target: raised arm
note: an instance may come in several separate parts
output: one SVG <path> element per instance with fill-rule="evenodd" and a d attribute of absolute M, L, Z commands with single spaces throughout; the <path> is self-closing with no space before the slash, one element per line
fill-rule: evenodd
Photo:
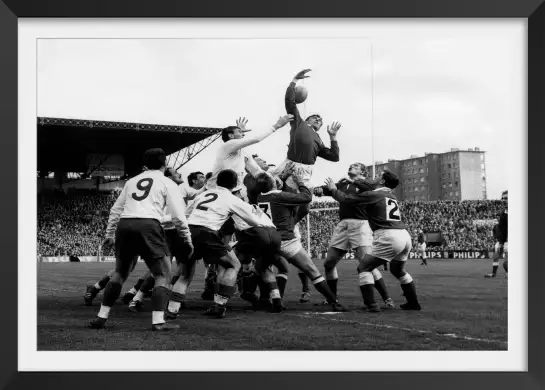
<path fill-rule="evenodd" d="M 327 133 L 329 134 L 331 147 L 329 148 L 325 147 L 322 143 L 322 146 L 318 153 L 318 157 L 321 157 L 326 160 L 334 162 L 339 162 L 339 148 L 337 140 L 337 134 L 341 126 L 341 124 L 337 122 L 333 122 L 333 124 L 327 127 Z"/>
<path fill-rule="evenodd" d="M 127 185 L 125 185 L 122 191 L 114 204 L 111 209 L 106 230 L 106 238 L 114 238 L 118 223 L 121 215 L 123 211 L 126 199 L 127 191 Z"/>
<path fill-rule="evenodd" d="M 369 200 L 369 192 L 365 192 L 358 194 L 347 194 L 337 189 L 336 184 L 329 177 L 326 181 L 326 185 L 329 191 L 331 192 L 331 196 L 336 200 L 341 203 L 350 204 L 367 204 Z"/>
<path fill-rule="evenodd" d="M 308 188 L 303 185 L 299 185 L 299 189 L 300 193 L 292 193 L 283 191 L 279 200 L 283 205 L 288 205 L 288 206 L 292 205 L 294 206 L 306 204 L 310 203 L 312 200 L 312 195 L 309 188 Z"/>
<path fill-rule="evenodd" d="M 262 211 L 243 201 L 235 196 L 233 196 L 232 200 L 229 204 L 229 211 L 236 215 L 249 225 L 255 227 L 265 227 L 261 222 L 257 215 L 258 213 L 262 213 Z"/>
<path fill-rule="evenodd" d="M 269 129 L 263 133 L 251 136 L 246 136 L 242 138 L 238 139 L 231 139 L 225 143 L 226 153 L 233 153 L 243 148 L 260 142 L 272 134 L 279 129 L 285 126 L 289 122 L 293 119 L 293 115 L 288 114 L 279 118 L 277 122 Z M 241 129 L 244 131 L 246 129 Z"/>

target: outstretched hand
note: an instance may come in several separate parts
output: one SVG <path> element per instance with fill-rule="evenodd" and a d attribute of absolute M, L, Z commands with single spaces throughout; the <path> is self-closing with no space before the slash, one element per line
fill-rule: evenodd
<path fill-rule="evenodd" d="M 275 125 L 273 126 L 277 129 L 279 129 L 283 127 L 288 123 L 294 119 L 294 117 L 292 114 L 288 114 L 279 118 Z"/>
<path fill-rule="evenodd" d="M 251 131 L 251 129 L 247 129 L 245 125 L 249 122 L 248 121 L 245 117 L 241 117 L 236 120 L 236 124 L 243 132 L 247 132 Z"/>
<path fill-rule="evenodd" d="M 311 77 L 307 75 L 306 74 L 311 71 L 311 69 L 306 69 L 299 72 L 295 75 L 294 79 L 299 80 L 307 78 Z"/>
<path fill-rule="evenodd" d="M 337 190 L 336 185 L 332 178 L 328 178 L 325 180 L 325 184 L 330 191 Z"/>
<path fill-rule="evenodd" d="M 328 125 L 327 128 L 327 133 L 331 136 L 335 137 L 341 127 L 341 124 L 338 122 L 333 122 L 331 126 Z"/>

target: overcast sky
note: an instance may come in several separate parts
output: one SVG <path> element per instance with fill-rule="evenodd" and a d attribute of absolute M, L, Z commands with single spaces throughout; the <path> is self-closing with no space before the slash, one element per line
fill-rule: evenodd
<path fill-rule="evenodd" d="M 523 28 L 520 24 L 496 23 L 485 28 L 465 25 L 447 25 L 443 28 L 406 28 L 369 40 L 347 39 L 280 40 L 247 39 L 174 40 L 40 40 L 38 48 L 38 116 L 199 126 L 222 127 L 235 123 L 236 117 L 245 116 L 254 132 L 262 132 L 283 115 L 285 90 L 295 73 L 304 68 L 312 68 L 311 78 L 304 81 L 309 90 L 309 98 L 299 108 L 302 114 L 320 113 L 325 120 L 320 136 L 329 145 L 325 126 L 336 120 L 343 124 L 339 134 L 340 162 L 332 163 L 319 159 L 314 172 L 313 184 L 321 184 L 326 176 L 337 178 L 343 176 L 351 162 L 358 161 L 371 164 L 373 151 L 372 124 L 373 110 L 371 44 L 373 48 L 375 93 L 374 102 L 374 155 L 376 160 L 401 159 L 430 152 L 443 152 L 455 148 L 464 149 L 478 147 L 486 153 L 489 198 L 499 198 L 502 190 L 507 189 L 505 173 L 509 160 L 508 131 L 524 132 L 522 101 L 523 63 L 519 53 Z M 279 164 L 285 157 L 289 140 L 289 125 L 261 143 L 250 148 L 271 163 Z M 184 177 L 193 170 L 210 171 L 220 139 L 180 170 Z"/>

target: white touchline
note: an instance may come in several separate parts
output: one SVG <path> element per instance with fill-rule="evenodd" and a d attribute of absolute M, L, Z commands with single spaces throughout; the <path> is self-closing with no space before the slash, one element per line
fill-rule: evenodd
<path fill-rule="evenodd" d="M 477 338 L 467 336 L 457 335 L 453 333 L 439 333 L 425 330 L 421 330 L 412 328 L 407 328 L 388 325 L 382 324 L 378 324 L 362 322 L 351 320 L 343 320 L 345 319 L 318 317 L 321 315 L 334 313 L 332 312 L 320 312 L 318 313 L 306 312 L 303 314 L 293 314 L 285 313 L 285 315 L 298 316 L 296 317 L 309 318 L 316 319 L 317 318 L 321 319 L 325 321 L 332 321 L 351 324 L 355 324 L 380 328 L 385 328 L 399 330 L 424 334 L 431 334 L 444 337 L 450 338 L 461 339 L 469 341 L 477 341 L 481 342 L 492 343 L 507 344 L 507 341 L 496 340 Z"/>

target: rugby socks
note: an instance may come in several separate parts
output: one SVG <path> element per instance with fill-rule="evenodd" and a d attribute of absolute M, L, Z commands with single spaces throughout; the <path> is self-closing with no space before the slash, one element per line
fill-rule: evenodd
<path fill-rule="evenodd" d="M 270 291 L 268 286 L 260 277 L 257 281 L 258 287 L 259 285 L 260 294 L 259 299 L 262 300 L 268 300 Z"/>
<path fill-rule="evenodd" d="M 170 297 L 170 299 L 168 305 L 168 310 L 169 312 L 174 314 L 178 313 L 182 302 L 184 302 L 185 298 L 185 292 L 184 294 L 175 292 L 171 292 Z"/>
<path fill-rule="evenodd" d="M 360 291 L 365 305 L 369 307 L 376 305 L 374 294 L 374 286 L 375 282 L 372 272 L 360 272 L 358 276 L 359 280 Z"/>
<path fill-rule="evenodd" d="M 153 292 L 151 299 L 152 303 L 152 324 L 154 325 L 161 324 L 165 323 L 164 316 L 164 311 L 168 303 L 170 293 L 169 289 L 163 286 L 154 287 Z"/>
<path fill-rule="evenodd" d="M 312 282 L 317 291 L 321 293 L 326 299 L 328 303 L 332 304 L 336 302 L 337 300 L 335 294 L 334 295 L 323 276 L 319 275 L 319 276 L 313 279 Z"/>
<path fill-rule="evenodd" d="M 306 275 L 305 273 L 299 272 L 298 275 L 301 281 L 302 285 L 302 292 L 309 292 L 309 279 Z"/>
<path fill-rule="evenodd" d="M 136 281 L 138 282 L 128 291 L 129 294 L 136 295 L 138 291 L 139 291 L 141 287 L 144 282 L 144 279 L 140 278 Z"/>
<path fill-rule="evenodd" d="M 155 283 L 155 278 L 151 275 L 146 278 L 146 279 L 143 283 L 140 290 L 141 291 L 145 294 L 149 293 L 150 292 L 154 289 Z"/>
<path fill-rule="evenodd" d="M 334 267 L 331 269 L 325 269 L 325 272 L 327 283 L 332 293 L 336 296 L 337 296 L 337 292 L 338 274 L 337 269 L 338 268 Z"/>
<path fill-rule="evenodd" d="M 253 271 L 249 270 L 247 271 L 243 271 L 242 278 L 242 291 L 245 293 L 255 293 L 256 290 L 259 282 L 260 276 L 256 273 Z"/>
<path fill-rule="evenodd" d="M 221 306 L 225 306 L 228 301 L 234 294 L 236 290 L 235 286 L 229 286 L 222 284 L 218 283 L 215 288 L 214 299 L 214 303 Z"/>
<path fill-rule="evenodd" d="M 498 259 L 494 259 L 496 260 L 493 260 L 493 263 L 492 274 L 495 275 L 497 274 L 498 266 L 499 268 L 499 263 Z"/>
<path fill-rule="evenodd" d="M 93 287 L 99 291 L 100 291 L 105 288 L 109 281 L 110 281 L 111 277 L 107 275 L 104 275 Z"/>
<path fill-rule="evenodd" d="M 379 269 L 374 269 L 372 272 L 374 280 L 374 285 L 376 289 L 379 293 L 384 301 L 385 301 L 390 298 L 383 278 L 382 279 L 382 274 L 377 270 Z"/>
<path fill-rule="evenodd" d="M 406 299 L 409 304 L 418 303 L 418 301 L 415 286 L 412 278 L 410 274 L 408 273 L 404 273 L 404 275 L 398 278 L 399 281 L 405 297 L 406 297 Z"/>
<path fill-rule="evenodd" d="M 276 281 L 280 294 L 280 295 L 283 299 L 284 295 L 285 289 L 287 283 L 288 277 L 288 275 L 283 273 L 280 273 L 276 275 Z"/>
<path fill-rule="evenodd" d="M 144 292 L 141 290 L 139 290 L 135 295 L 132 300 L 134 302 L 143 302 L 144 296 Z"/>
<path fill-rule="evenodd" d="M 121 293 L 122 288 L 122 284 L 118 283 L 113 283 L 109 282 L 106 286 L 104 294 L 103 300 L 98 316 L 103 319 L 107 319 L 111 308 L 115 302 L 119 297 Z"/>

